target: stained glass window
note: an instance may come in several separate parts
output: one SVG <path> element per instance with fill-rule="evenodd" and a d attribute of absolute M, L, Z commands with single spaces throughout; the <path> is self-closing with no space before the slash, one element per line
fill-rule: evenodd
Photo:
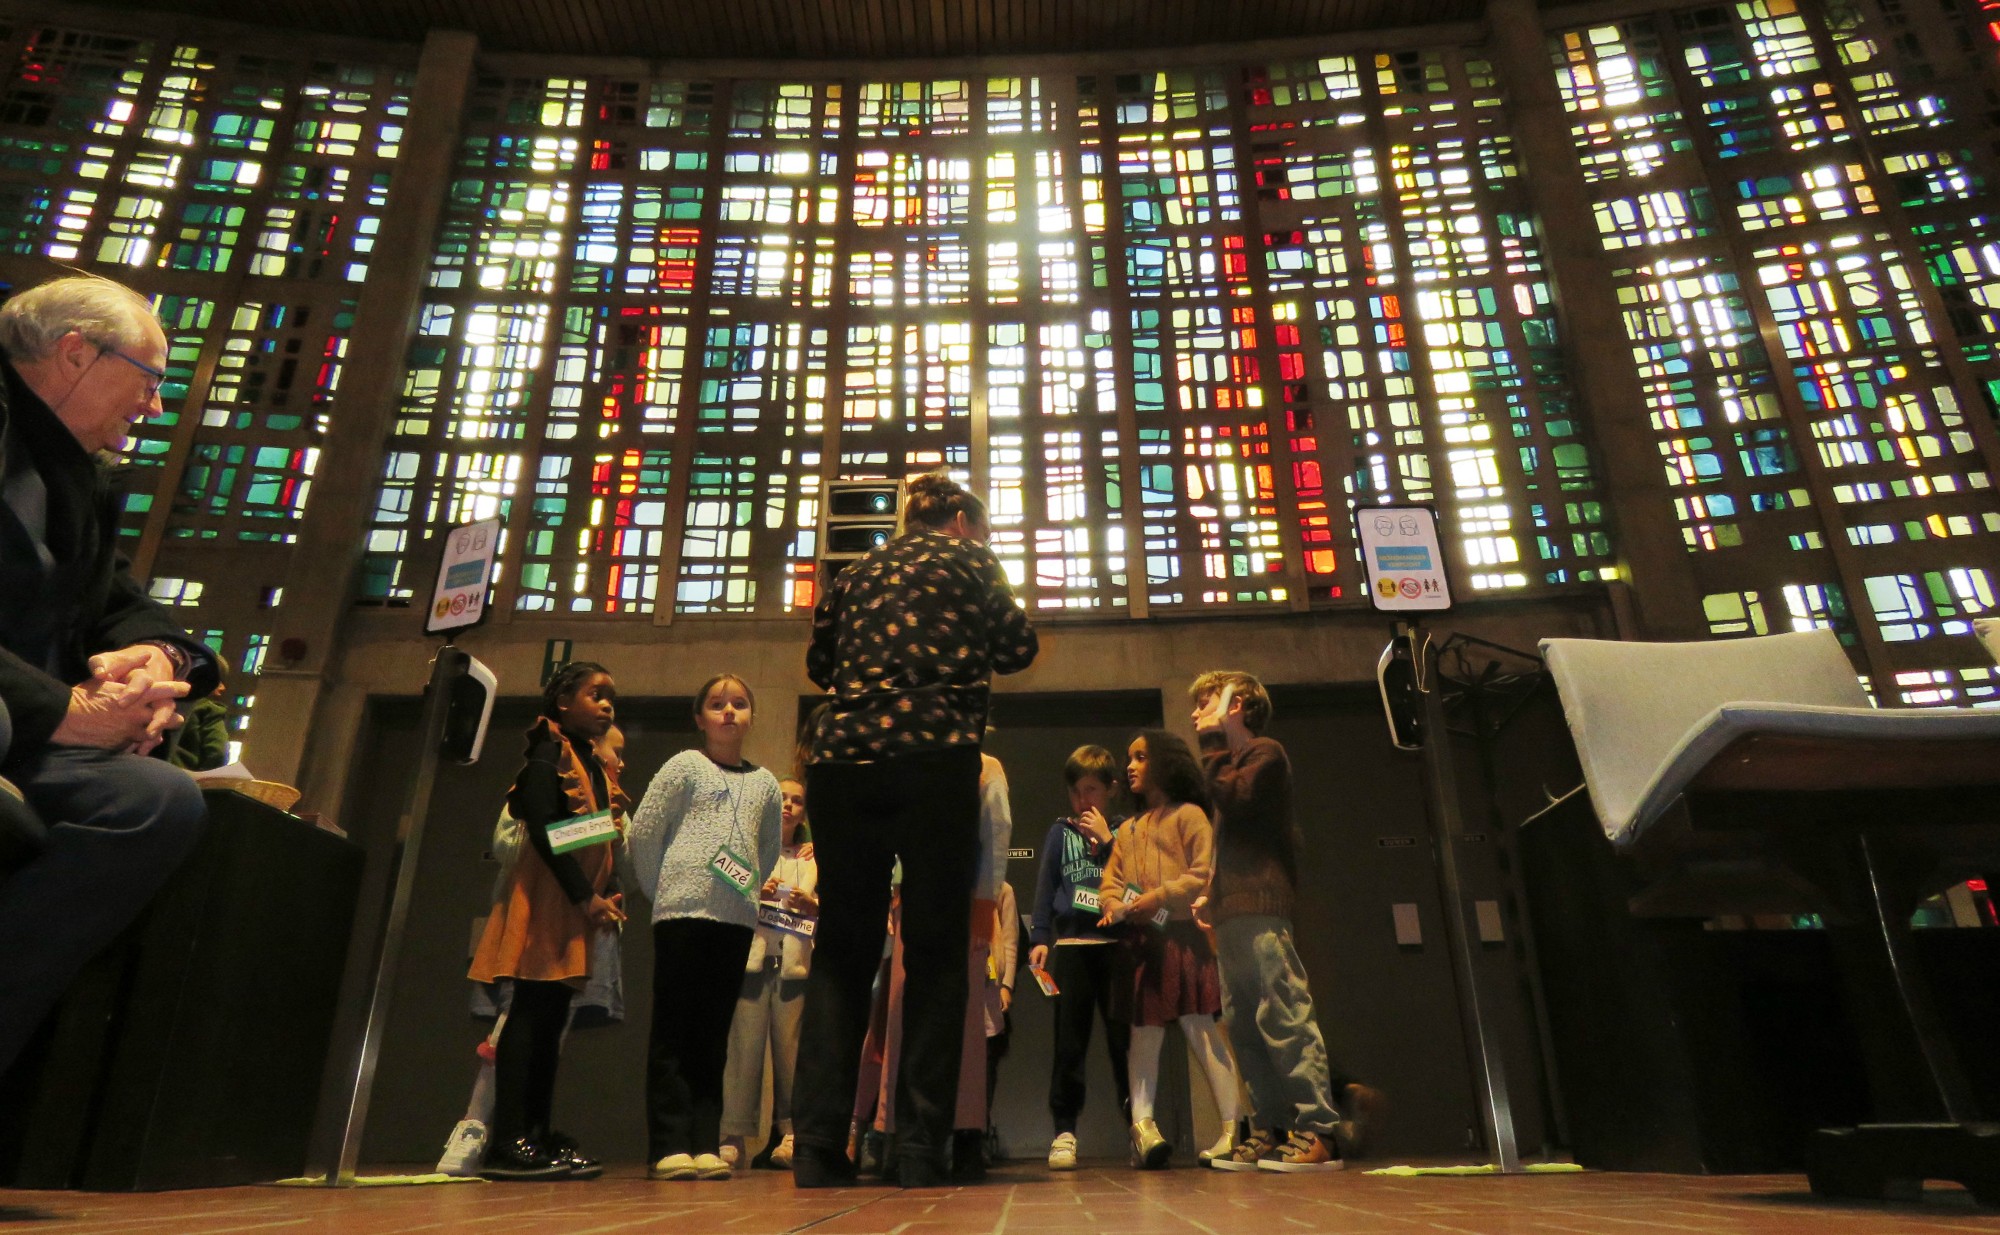
<path fill-rule="evenodd" d="M 1926 85 L 1939 71 L 1899 29 L 1908 24 L 1902 3 L 1838 0 L 1819 21 L 1790 0 L 1747 0 L 1566 31 L 1555 40 L 1557 74 L 1615 278 L 1654 433 L 1716 635 L 1829 625 L 1858 646 L 1873 680 L 1903 702 L 1963 702 L 1993 695 L 1984 670 L 1963 680 L 1952 667 L 1986 662 L 1969 637 L 1970 618 L 1992 610 L 1990 571 L 2000 519 L 1983 446 L 1993 408 L 1968 405 L 1995 342 L 1987 288 L 2000 275 L 1984 188 L 1982 121 Z"/>
<path fill-rule="evenodd" d="M 1987 699 L 1994 687 L 1966 632 L 1993 604 L 1998 506 L 1986 462 L 2000 399 L 2000 264 L 1985 104 L 1953 92 L 1991 71 L 1990 11 L 1937 0 L 1731 0 L 1556 31 L 1549 42 L 1577 164 L 1538 171 L 1585 195 L 1644 405 L 1584 410 L 1571 381 L 1549 252 L 1506 122 L 1506 85 L 1478 49 L 1421 44 L 1081 71 L 1028 64 L 1014 74 L 684 77 L 482 62 L 463 121 L 364 533 L 363 601 L 403 604 L 424 586 L 438 529 L 493 515 L 506 523 L 499 603 L 521 621 L 799 616 L 813 603 L 818 501 L 824 482 L 946 468 L 989 496 L 996 551 L 1030 607 L 1049 617 L 1357 607 L 1351 514 L 1371 502 L 1435 503 L 1463 589 L 1480 596 L 1529 596 L 1618 576 L 1589 421 L 1643 416 L 1714 635 L 1826 626 L 1851 641 L 1874 685 L 1907 703 Z M 143 564 L 240 668 L 268 658 L 269 613 L 332 419 L 407 110 L 408 65 L 336 65 L 265 46 L 31 26 L 10 33 L 14 72 L 0 98 L 0 266 L 22 279 L 46 257 L 106 269 L 157 297 L 170 342 L 165 414 L 136 435 L 124 531 Z"/>
<path fill-rule="evenodd" d="M 656 613 L 664 573 L 676 615 L 787 614 L 810 605 L 818 488 L 825 477 L 901 476 L 942 466 L 989 494 L 996 550 L 1030 607 L 1078 615 L 1151 607 L 1352 605 L 1350 508 L 1387 499 L 1438 501 L 1475 590 L 1509 591 L 1610 577 L 1601 503 L 1560 358 L 1552 295 L 1487 66 L 1453 53 L 1427 52 L 1077 78 L 991 77 L 860 83 L 744 79 L 725 84 L 491 77 L 477 91 L 371 535 L 371 594 L 407 600 L 409 558 L 454 513 L 503 513 L 520 536 L 511 605 L 530 612 Z M 587 480 L 638 456 L 647 497 L 621 516 Z M 658 572 L 620 565 L 621 596 L 593 562 L 659 546 Z"/>

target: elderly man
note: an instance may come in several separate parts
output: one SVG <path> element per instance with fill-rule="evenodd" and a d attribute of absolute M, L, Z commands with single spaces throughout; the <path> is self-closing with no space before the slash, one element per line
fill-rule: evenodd
<path fill-rule="evenodd" d="M 205 695 L 218 682 L 215 658 L 134 582 L 116 548 L 118 508 L 100 459 L 122 447 L 132 423 L 157 413 L 167 341 L 146 300 L 116 283 L 93 277 L 65 277 L 22 292 L 0 306 L 0 375 L 6 399 L 0 414 L 0 773 L 18 787 L 46 829 L 33 853 L 0 881 L 0 1072 L 9 1066 L 84 965 L 135 918 L 191 849 L 206 819 L 202 799 L 189 777 L 162 761 L 143 757 L 177 721 L 175 700 Z"/>

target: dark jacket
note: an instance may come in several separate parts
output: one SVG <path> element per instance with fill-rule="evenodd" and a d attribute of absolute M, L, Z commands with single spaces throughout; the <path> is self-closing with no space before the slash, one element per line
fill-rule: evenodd
<path fill-rule="evenodd" d="M 871 762 L 896 756 L 982 743 L 992 674 L 1019 673 L 1033 661 L 1040 646 L 1029 619 L 1016 601 L 999 561 L 984 545 L 935 530 L 917 530 L 877 548 L 839 573 L 816 605 L 807 660 L 808 677 L 833 695 L 828 713 L 814 737 L 808 762 Z"/>
<path fill-rule="evenodd" d="M 106 472 L 5 361 L 0 361 L 4 405 L 0 403 L 0 485 L 10 466 L 24 458 L 38 470 L 48 495 L 45 540 L 53 562 L 44 565 L 28 532 L 10 506 L 0 500 L 0 696 L 12 721 L 12 739 L 5 762 L 16 763 L 42 749 L 66 715 L 70 686 L 89 680 L 88 657 L 150 640 L 169 643 L 187 655 L 191 698 L 201 698 L 213 690 L 219 679 L 216 658 L 206 645 L 188 635 L 169 610 L 147 596 L 118 549 L 118 505 Z"/>
<path fill-rule="evenodd" d="M 507 801 L 509 813 L 523 824 L 523 835 L 555 877 L 572 904 L 584 904 L 597 893 L 574 853 L 556 854 L 546 832 L 549 824 L 575 814 L 559 770 L 562 746 L 539 720 L 530 731 L 530 742 L 524 766 L 510 790 Z M 579 740 L 569 744 L 577 765 L 588 775 L 595 802 L 610 803 L 611 797 L 606 774 L 589 742 Z M 607 898 L 617 893 L 615 872 L 601 894 Z"/>
<path fill-rule="evenodd" d="M 1254 736 L 1240 754 L 1232 754 L 1219 735 L 1204 736 L 1201 760 L 1215 820 L 1216 870 L 1211 891 L 1211 920 L 1219 924 L 1233 917 L 1255 915 L 1291 917 L 1298 879 L 1298 855 L 1302 842 L 1292 812 L 1292 774 L 1284 747 L 1274 739 Z"/>
<path fill-rule="evenodd" d="M 176 766 L 192 771 L 208 771 L 224 767 L 229 761 L 228 704 L 211 694 L 185 708 L 185 721 L 172 745 L 169 761 Z"/>

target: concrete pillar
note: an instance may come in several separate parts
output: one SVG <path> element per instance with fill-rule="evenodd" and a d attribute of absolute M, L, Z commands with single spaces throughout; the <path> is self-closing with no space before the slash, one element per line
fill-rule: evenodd
<path fill-rule="evenodd" d="M 404 380 L 408 345 L 426 284 L 428 260 L 458 153 L 461 116 L 474 74 L 478 40 L 468 32 L 434 31 L 425 40 L 378 242 L 358 307 L 337 402 L 294 548 L 244 756 L 261 777 L 299 785 L 308 809 L 337 794 L 345 760 L 312 759 L 316 743 L 345 751 L 358 711 L 331 706 L 340 651 L 388 434 Z M 303 654 L 287 660 L 279 654 L 289 639 L 303 643 Z M 421 640 L 421 614 L 410 611 L 410 639 Z M 421 689 L 421 678 L 408 684 L 411 693 Z"/>
<path fill-rule="evenodd" d="M 1510 129 L 1540 230 L 1546 271 L 1557 301 L 1569 370 L 1583 409 L 1602 478 L 1610 529 L 1623 573 L 1630 582 L 1637 638 L 1700 639 L 1709 637 L 1698 582 L 1674 512 L 1675 492 L 1669 487 L 1611 277 L 1612 265 L 1599 241 L 1587 189 L 1576 162 L 1569 131 L 1573 120 L 1563 109 L 1538 7 L 1534 0 L 1488 0 L 1488 51 L 1504 88 Z"/>

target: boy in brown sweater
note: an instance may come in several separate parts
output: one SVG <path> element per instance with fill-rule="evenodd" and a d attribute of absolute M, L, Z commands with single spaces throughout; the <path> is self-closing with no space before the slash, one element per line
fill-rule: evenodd
<path fill-rule="evenodd" d="M 1304 969 L 1293 944 L 1291 923 L 1301 841 L 1292 813 L 1293 779 L 1284 746 L 1263 734 L 1272 711 L 1268 693 L 1256 677 L 1239 671 L 1211 671 L 1198 677 L 1189 690 L 1205 778 L 1214 813 L 1217 864 L 1208 895 L 1196 903 L 1197 916 L 1213 926 L 1230 1041 L 1253 1102 L 1253 1131 L 1230 1159 L 1210 1163 L 1221 1170 L 1334 1171 L 1342 1166 L 1337 1133 L 1352 1147 L 1383 1102 L 1380 1092 L 1331 1070 Z M 1350 1118 L 1343 1122 L 1332 1098 L 1337 1091 L 1346 1099 Z"/>

